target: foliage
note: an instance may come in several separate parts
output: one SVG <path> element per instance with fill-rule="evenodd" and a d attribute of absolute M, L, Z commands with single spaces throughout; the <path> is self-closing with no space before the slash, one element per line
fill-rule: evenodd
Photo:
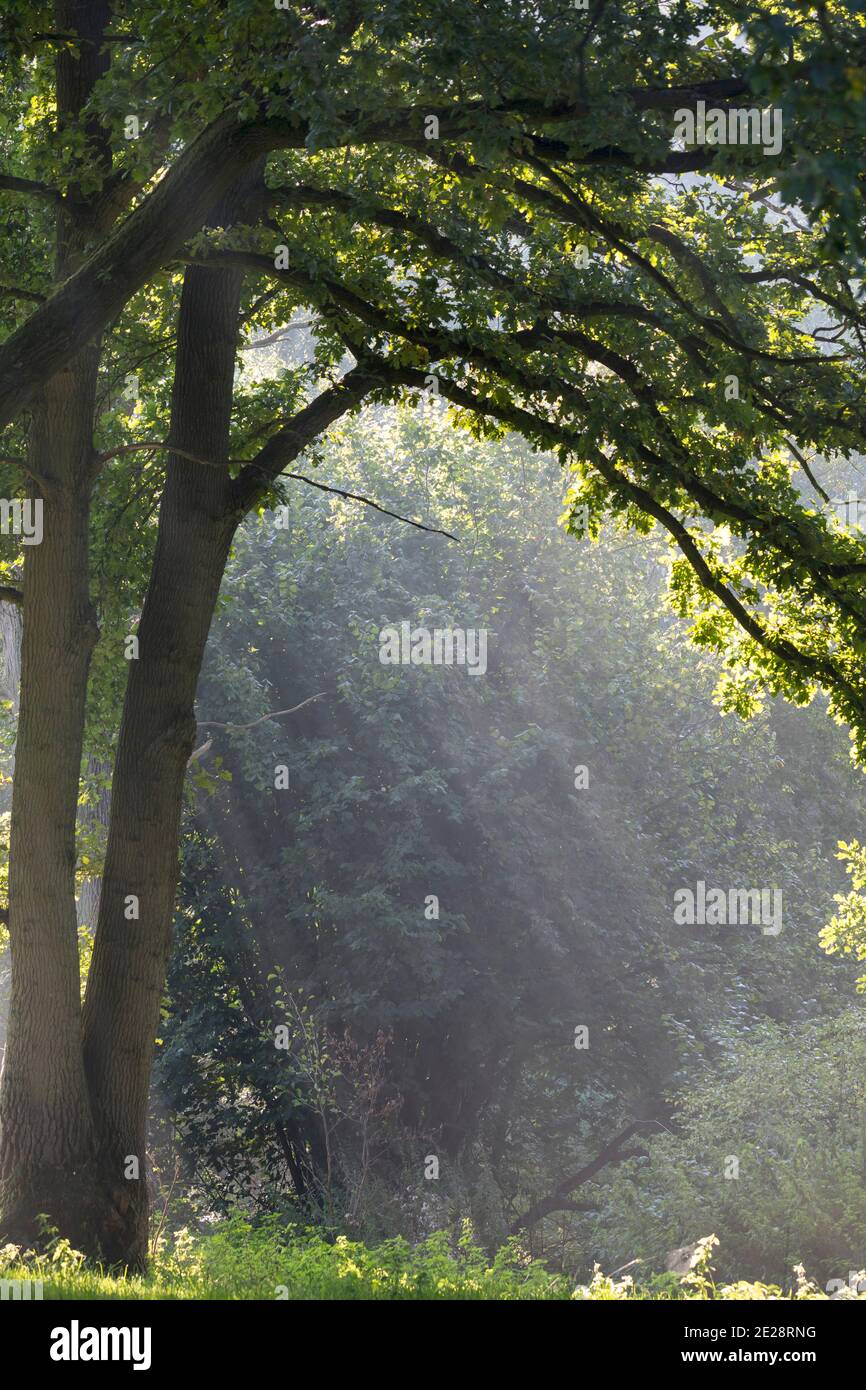
<path fill-rule="evenodd" d="M 768 709 L 747 726 L 711 708 L 718 663 L 691 650 L 663 606 L 664 549 L 652 539 L 575 544 L 558 529 L 551 462 L 509 443 L 476 443 L 450 432 L 441 412 L 382 412 L 340 432 L 321 462 L 340 484 L 461 535 L 459 546 L 306 490 L 289 493 L 287 526 L 268 513 L 240 533 L 209 648 L 199 699 L 200 718 L 222 722 L 201 765 L 217 756 L 232 778 L 191 801 L 176 949 L 158 1069 L 159 1095 L 179 1133 L 185 1192 L 206 1209 L 263 1211 L 298 1200 L 284 1140 L 315 1191 L 329 1172 L 328 1222 L 375 1239 L 399 1229 L 413 1239 L 469 1211 L 487 1241 L 500 1240 L 515 1217 L 637 1115 L 647 1137 L 671 1122 L 668 1096 L 734 1058 L 737 1038 L 763 1037 L 763 1023 L 832 1015 L 847 1006 L 853 973 L 823 960 L 814 940 L 840 880 L 831 855 L 840 830 L 866 813 L 863 783 L 821 712 Z M 390 1037 L 372 1164 L 361 1164 L 359 1117 L 347 1114 L 358 1077 L 322 1078 L 334 1104 L 326 1122 L 320 1085 L 299 1053 L 274 1050 L 274 1029 L 299 993 L 321 1033 L 369 1047 L 381 1029 Z M 379 627 L 402 620 L 489 626 L 489 672 L 482 680 L 456 668 L 388 668 L 378 662 Z M 781 885 L 786 923 L 778 939 L 747 928 L 674 928 L 673 890 L 699 878 L 722 884 Z M 563 1216 L 568 1260 L 585 1269 L 592 1261 L 584 1224 Z M 162 1120 L 155 1131 L 161 1170 L 172 1173 L 174 1155 Z M 324 691 L 323 697 L 287 718 L 262 718 Z M 440 1181 L 423 1180 L 424 1157 L 441 1155 Z M 574 1050 L 575 1024 L 590 1027 L 589 1052 Z M 589 788 L 574 790 L 575 763 L 588 765 Z M 439 920 L 424 918 L 426 895 L 440 897 Z M 289 768 L 289 789 L 273 789 L 275 766 Z"/>
<path fill-rule="evenodd" d="M 647 1297 L 628 1277 L 616 1282 L 597 1271 L 589 1285 L 575 1287 L 563 1276 L 550 1274 L 541 1263 L 529 1259 L 513 1241 L 488 1258 L 476 1243 L 467 1224 L 455 1239 L 442 1230 L 415 1247 L 398 1238 L 370 1247 L 341 1237 L 329 1244 L 317 1231 L 287 1228 L 272 1220 L 255 1227 L 237 1217 L 204 1237 L 180 1231 L 172 1243 L 160 1246 L 147 1277 L 124 1278 L 89 1265 L 64 1241 L 58 1241 L 41 1257 L 8 1246 L 0 1251 L 0 1279 L 41 1281 L 45 1300 L 172 1299 L 331 1301 L 432 1301 L 608 1301 Z M 653 1296 L 670 1299 L 826 1298 L 800 1271 L 795 1286 L 786 1292 L 779 1287 L 741 1282 L 731 1285 L 715 1285 L 708 1264 L 715 1237 L 702 1242 L 693 1270 L 680 1279 L 660 1278 Z"/>
<path fill-rule="evenodd" d="M 828 953 L 854 957 L 858 962 L 866 959 L 866 899 L 862 891 L 866 885 L 866 849 L 856 839 L 848 843 L 840 841 L 837 857 L 845 862 L 846 870 L 852 879 L 853 889 L 846 894 L 834 894 L 837 910 L 820 934 L 821 945 Z M 866 974 L 858 979 L 857 987 L 860 992 L 866 991 Z"/>
<path fill-rule="evenodd" d="M 695 1239 L 695 1232 L 710 1225 L 720 1234 L 723 1275 L 779 1281 L 793 1264 L 805 1264 L 823 1286 L 832 1279 L 848 1283 L 849 1272 L 864 1265 L 862 1235 L 866 1219 L 866 1023 L 858 1010 L 831 1020 L 783 1028 L 767 1023 L 747 1041 L 736 1041 L 729 1061 L 683 1093 L 671 1122 L 671 1130 L 649 1140 L 647 1158 L 626 1163 L 607 1182 L 602 1210 L 583 1229 L 599 1260 L 619 1264 L 636 1256 L 650 1268 L 658 1267 L 667 1253 Z"/>
<path fill-rule="evenodd" d="M 142 4 L 111 40 L 80 112 L 58 110 L 57 72 L 76 70 L 95 45 L 47 32 L 46 6 L 15 0 L 2 16 L 0 391 L 5 392 L 2 491 L 21 493 L 30 388 L 85 340 L 102 340 L 89 569 L 102 636 L 93 661 L 82 809 L 107 785 L 126 667 L 118 652 L 137 623 L 152 561 L 171 420 L 175 326 L 186 264 L 245 270 L 229 472 L 320 392 L 365 416 L 328 460 L 316 439 L 303 467 L 337 464 L 358 488 L 396 506 L 403 494 L 386 452 L 423 463 L 424 513 L 465 537 L 456 556 L 436 537 L 393 540 L 321 498 L 300 502 L 288 535 L 242 533 L 201 692 L 202 721 L 221 727 L 192 773 L 179 950 L 166 1005 L 162 1090 L 186 1152 L 220 1188 L 211 1207 L 304 1205 L 330 1229 L 380 1197 L 378 1220 L 427 1232 L 455 1207 L 484 1200 L 496 1239 L 554 1176 L 580 1165 L 626 1117 L 655 1129 L 671 1118 L 668 1094 L 760 1038 L 767 1022 L 834 1015 L 849 972 L 815 956 L 811 938 L 835 883 L 826 848 L 863 809 L 828 734 L 768 707 L 777 695 L 849 725 L 855 757 L 866 756 L 866 548 L 834 510 L 831 479 L 864 442 L 863 186 L 865 25 L 861 4 L 628 3 L 580 11 L 559 1 L 331 0 L 320 6 Z M 499 663 L 483 685 L 440 671 L 388 672 L 375 662 L 375 632 L 395 616 L 446 623 L 454 611 L 497 634 Z M 781 942 L 673 932 L 670 891 L 699 875 L 755 884 L 783 881 L 790 921 Z M 780 107 L 786 137 L 777 157 L 753 145 L 672 147 L 672 106 L 683 94 Z M 54 212 L 93 199 L 86 257 L 63 286 L 54 286 Z M 242 148 L 265 161 L 261 208 L 222 227 L 217 207 Z M 241 357 L 298 321 L 311 324 L 307 359 L 257 374 Z M 671 599 L 702 657 L 683 658 L 641 569 L 665 550 Z M 861 956 L 861 905 L 849 896 L 823 937 L 830 953 Z M 755 717 L 753 741 L 693 700 L 714 690 L 720 711 Z M 448 1173 L 434 1202 L 419 1175 L 432 1144 Z M 102 836 L 91 826 L 81 836 L 79 874 L 98 870 Z M 550 522 L 561 479 L 574 577 Z M 17 585 L 24 550 L 3 536 L 0 576 Z M 285 1058 L 270 1039 L 292 1006 L 301 1020 Z M 255 494 L 263 509 L 294 494 L 270 472 Z M 798 824 L 790 762 L 805 753 L 804 814 Z M 384 413 L 403 398 L 426 402 L 414 425 Z M 217 147 L 229 173 L 202 180 L 201 154 Z M 845 1211 L 817 1216 L 844 1247 L 850 1223 Z M 603 529 L 638 552 L 617 561 L 615 542 L 587 557 Z M 779 1262 L 772 1230 L 758 1223 L 758 1258 Z M 591 1068 L 571 1044 L 576 1024 L 591 1029 Z M 289 733 L 267 712 L 308 701 Z M 589 798 L 569 779 L 576 764 L 592 769 Z M 168 215 L 139 237 L 155 196 Z M 289 795 L 275 796 L 275 765 L 290 769 Z M 409 1214 L 381 1198 L 410 1188 Z M 181 235 L 187 198 L 203 215 Z M 614 622 L 618 646 L 603 650 L 598 635 Z M 421 912 L 430 892 L 443 904 L 435 920 Z"/>
<path fill-rule="evenodd" d="M 131 241 L 159 171 L 175 173 L 197 134 L 253 131 L 268 154 L 268 209 L 251 225 L 198 228 L 135 281 L 105 340 L 97 447 L 109 456 L 97 486 L 92 572 L 106 640 L 97 656 L 90 734 L 109 748 L 105 687 L 116 701 L 123 678 L 115 643 L 137 610 L 151 553 L 163 461 L 155 454 L 115 452 L 167 437 L 175 317 L 185 259 L 245 266 L 244 325 L 251 338 L 308 315 L 315 326 L 314 355 L 304 370 L 264 382 L 241 376 L 234 418 L 235 457 L 353 359 L 373 373 L 362 399 L 390 399 L 435 381 L 457 424 L 483 436 L 516 428 L 535 446 L 556 449 L 571 475 L 570 511 L 589 504 L 594 520 L 620 519 L 640 533 L 661 526 L 681 555 L 672 572 L 672 596 L 702 645 L 725 654 L 724 701 L 744 713 L 779 692 L 800 706 L 825 689 L 833 716 L 850 724 L 858 755 L 864 747 L 863 540 L 834 516 L 822 478 L 825 458 L 863 448 L 863 308 L 855 273 L 861 256 L 866 30 L 861 5 L 843 0 L 810 7 L 783 0 L 769 8 L 721 2 L 646 7 L 637 1 L 585 11 L 554 0 L 480 7 L 471 0 L 331 0 L 318 11 L 229 0 L 218 8 L 137 4 L 134 25 L 107 44 L 107 61 L 80 113 L 57 115 L 54 48 L 74 56 L 74 40 L 46 40 L 41 6 L 16 0 L 3 15 L 0 132 L 9 178 L 42 181 L 50 192 L 29 200 L 10 187 L 0 279 L 19 294 L 3 302 L 9 349 L 51 276 L 50 189 L 108 198 L 107 237 L 116 200 Z M 773 156 L 753 142 L 674 148 L 676 92 L 779 108 L 785 137 Z M 13 423 L 8 443 L 20 452 L 22 422 Z M 275 246 L 286 247 L 286 268 L 275 267 Z M 186 196 L 180 171 L 175 210 Z"/>

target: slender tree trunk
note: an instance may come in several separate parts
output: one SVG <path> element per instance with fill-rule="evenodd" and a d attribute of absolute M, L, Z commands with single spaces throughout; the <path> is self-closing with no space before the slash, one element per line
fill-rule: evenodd
<path fill-rule="evenodd" d="M 170 454 L 160 511 L 157 547 L 138 632 L 140 657 L 131 663 L 113 782 L 110 822 L 97 931 L 84 1008 L 84 1052 L 99 1141 L 100 1165 L 112 1187 L 114 1205 L 124 1213 L 124 1226 L 108 1258 L 141 1267 L 146 1257 L 148 1205 L 144 1176 L 147 1106 L 152 1058 L 169 950 L 178 868 L 178 837 L 184 778 L 195 735 L 194 700 L 203 653 L 235 525 L 230 509 L 231 485 L 227 462 L 241 278 L 241 271 L 192 268 L 186 273 L 180 312 L 171 426 L 172 443 L 219 466 L 210 467 Z"/>

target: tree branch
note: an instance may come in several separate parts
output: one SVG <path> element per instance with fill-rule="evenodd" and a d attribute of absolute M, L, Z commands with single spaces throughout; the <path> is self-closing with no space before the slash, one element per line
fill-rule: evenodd
<path fill-rule="evenodd" d="M 304 482 L 313 487 L 339 496 L 345 499 L 360 502 L 383 514 L 423 531 L 444 536 L 459 543 L 459 537 L 446 530 L 421 523 L 387 508 L 366 496 L 344 490 L 338 487 L 321 483 L 307 476 L 292 472 L 283 471 L 280 476 Z"/>
<path fill-rule="evenodd" d="M 180 457 L 207 467 L 218 468 L 226 468 L 230 465 L 229 461 L 223 464 L 208 460 L 176 446 L 169 441 L 143 441 L 120 445 L 112 449 L 96 455 L 94 459 L 94 465 L 100 468 L 106 463 L 116 458 L 132 453 L 142 451 L 167 451 L 175 454 Z"/>
<path fill-rule="evenodd" d="M 358 366 L 346 373 L 339 382 L 322 392 L 287 422 L 244 467 L 233 484 L 234 504 L 240 515 L 246 514 L 266 496 L 279 476 L 311 443 L 337 420 L 360 404 L 364 397 L 381 384 L 380 379 Z"/>
<path fill-rule="evenodd" d="M 304 149 L 309 123 L 299 117 L 269 116 L 264 109 L 256 120 L 242 123 L 233 107 L 214 121 L 181 155 L 156 186 L 115 231 L 0 348 L 0 428 L 9 423 L 28 402 L 34 390 L 66 364 L 83 341 L 94 338 L 136 292 L 204 224 L 207 214 L 250 163 L 277 149 Z M 573 120 L 589 109 L 585 103 L 570 101 L 549 106 L 533 98 L 500 104 L 478 101 L 431 109 L 439 116 L 441 136 L 473 142 L 477 134 L 485 138 L 491 118 L 521 113 L 545 125 Z M 394 143 L 411 147 L 429 145 L 419 134 L 430 106 L 406 106 L 386 119 L 368 119 L 360 112 L 346 114 L 337 146 Z M 734 76 L 667 88 L 630 88 L 620 94 L 639 110 L 666 110 L 704 94 L 735 96 L 749 87 L 745 78 Z M 5 188 L 56 200 L 61 194 L 34 181 L 5 176 Z M 596 163 L 622 163 L 621 151 L 594 151 L 590 157 Z M 784 75 L 795 81 L 808 78 L 807 65 L 802 64 Z M 670 156 L 673 161 L 693 158 L 688 154 Z M 715 149 L 703 153 L 714 159 Z M 640 160 L 627 159 L 639 168 Z"/>
<path fill-rule="evenodd" d="M 576 1173 L 560 1182 L 549 1196 L 537 1202 L 511 1225 L 509 1235 L 515 1235 L 522 1229 L 536 1224 L 545 1216 L 563 1207 L 571 1193 L 588 1181 L 606 1166 L 622 1162 L 627 1158 L 644 1154 L 641 1150 L 622 1151 L 622 1147 L 640 1128 L 639 1123 L 632 1123 L 605 1146 L 595 1158 Z"/>
<path fill-rule="evenodd" d="M 459 542 L 459 538 L 448 531 L 416 521 L 386 507 L 369 497 L 328 484 L 298 473 L 281 470 L 275 474 L 270 463 L 257 461 L 264 458 L 268 445 L 252 460 L 233 460 L 223 464 L 208 460 L 176 446 L 169 441 L 143 441 L 119 446 L 96 456 L 95 463 L 100 466 L 114 458 L 138 451 L 161 450 L 173 453 L 180 457 L 207 467 L 216 468 L 239 466 L 244 469 L 241 477 L 253 483 L 256 473 L 272 482 L 281 477 L 299 481 L 319 490 L 339 496 L 344 499 L 359 502 L 385 515 L 423 531 L 442 535 Z M 296 421 L 291 423 L 280 434 L 295 447 L 299 426 Z M 311 435 L 308 443 L 316 436 Z"/>
<path fill-rule="evenodd" d="M 42 198 L 55 203 L 63 203 L 64 195 L 57 189 L 38 181 L 4 174 L 0 174 L 0 190 L 20 193 Z"/>
<path fill-rule="evenodd" d="M 812 656 L 785 639 L 774 637 L 744 606 L 734 593 L 716 576 L 686 526 L 647 489 L 634 482 L 598 451 L 593 458 L 592 465 L 613 489 L 663 525 L 685 555 L 704 587 L 720 601 L 743 630 L 758 644 L 826 689 L 844 695 L 848 710 L 861 719 L 866 719 L 866 701 L 833 661 Z M 573 450 L 574 440 L 571 432 L 556 422 L 533 414 L 519 406 L 506 405 L 478 395 L 439 376 L 439 393 L 457 404 L 475 413 L 496 419 L 532 439 Z M 423 388 L 425 375 L 413 368 L 393 367 L 381 360 L 379 367 L 384 377 L 400 384 Z M 841 567 L 817 566 L 815 570 L 816 582 L 820 583 L 822 574 Z M 845 597 L 831 592 L 829 596 L 844 609 Z M 663 468 L 663 459 L 656 462 Z"/>
<path fill-rule="evenodd" d="M 46 301 L 46 296 L 38 292 L 17 287 L 5 285 L 0 285 L 0 294 L 10 298 L 14 298 L 41 304 Z"/>
<path fill-rule="evenodd" d="M 269 719 L 286 716 L 294 713 L 326 695 L 328 692 L 320 692 L 287 709 L 269 712 L 254 721 L 244 724 L 221 723 L 214 721 L 198 721 L 198 728 L 210 727 L 229 731 L 246 731 L 256 727 Z"/>

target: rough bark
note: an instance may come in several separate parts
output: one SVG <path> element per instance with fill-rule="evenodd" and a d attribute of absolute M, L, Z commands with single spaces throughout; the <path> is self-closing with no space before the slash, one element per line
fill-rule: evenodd
<path fill-rule="evenodd" d="M 9 885 L 9 923 L 12 982 L 0 1106 L 0 1222 L 5 1238 L 28 1245 L 39 1241 L 41 1215 L 84 1248 L 99 1247 L 100 1204 L 93 1172 L 94 1136 L 81 1047 L 80 983 L 75 893 L 75 829 L 89 662 L 98 631 L 89 595 L 89 509 L 93 472 L 93 427 L 99 359 L 98 342 L 80 346 L 67 367 L 52 376 L 33 399 L 27 461 L 33 474 L 48 482 L 30 494 L 43 506 L 42 542 L 24 546 L 24 603 L 19 712 L 12 803 Z M 92 41 L 57 56 L 58 120 L 77 113 L 107 63 L 98 44 L 109 12 L 102 0 L 58 0 L 55 17 Z M 55 280 L 63 281 L 85 257 L 92 229 L 87 202 L 75 200 L 57 212 Z M 104 156 L 96 132 L 93 158 Z"/>
<path fill-rule="evenodd" d="M 146 1183 L 122 1176 L 133 1155 L 143 1176 L 149 1078 L 169 952 L 178 867 L 178 842 L 184 778 L 195 735 L 194 699 L 206 641 L 234 531 L 246 508 L 256 500 L 265 481 L 370 389 L 374 382 L 360 373 L 350 385 L 336 387 L 308 406 L 260 452 L 258 463 L 233 483 L 227 469 L 211 468 L 172 454 L 160 512 L 157 548 L 139 630 L 140 657 L 130 671 L 114 773 L 110 824 L 97 931 L 84 1008 L 85 1059 L 100 1147 L 100 1168 L 112 1184 L 112 1208 L 124 1212 L 124 1226 L 109 1258 L 136 1267 L 145 1260 L 148 1205 Z M 172 420 L 172 443 L 214 463 L 225 459 L 230 415 L 239 286 L 236 271 L 190 268 L 185 279 L 180 321 Z M 137 900 L 138 919 L 128 917 L 130 898 Z"/>
<path fill-rule="evenodd" d="M 229 509 L 231 482 L 227 468 L 206 467 L 171 453 L 160 510 L 156 551 L 138 632 L 139 658 L 131 662 L 114 773 L 110 822 L 97 931 L 84 1008 L 84 1054 L 99 1140 L 100 1165 L 112 1184 L 114 1205 L 123 1213 L 123 1228 L 107 1257 L 140 1267 L 146 1255 L 148 1205 L 145 1172 L 146 1118 L 150 1071 L 168 956 L 178 868 L 178 837 L 184 777 L 195 734 L 194 702 L 200 666 L 234 528 Z M 174 445 L 218 464 L 227 460 L 242 272 L 198 269 L 186 273 L 181 301 L 170 434 Z"/>
<path fill-rule="evenodd" d="M 97 631 L 88 595 L 88 475 L 92 454 L 92 415 L 98 354 L 90 347 L 67 370 L 51 380 L 35 406 L 29 457 L 42 472 L 49 470 L 55 485 L 45 509 L 43 542 L 27 548 L 23 572 L 26 597 L 21 657 L 21 686 L 12 805 L 9 884 L 12 985 L 0 1109 L 0 1173 L 4 1233 L 9 1239 L 29 1242 L 38 1235 L 34 1215 L 44 1212 L 71 1237 L 84 1238 L 89 1217 L 80 1182 L 91 1153 L 90 1111 L 80 1048 L 80 990 L 75 891 L 75 825 L 89 659 Z"/>
<path fill-rule="evenodd" d="M 100 1168 L 112 1186 L 112 1208 L 123 1212 L 123 1228 L 107 1256 L 137 1267 L 145 1261 L 148 1208 L 144 1155 L 150 1070 L 169 953 L 178 868 L 178 841 L 185 773 L 196 735 L 194 701 L 204 649 L 233 535 L 242 517 L 290 460 L 373 387 L 373 380 L 360 371 L 307 406 L 263 448 L 255 461 L 233 482 L 227 464 L 243 267 L 190 267 L 185 276 L 179 320 L 171 419 L 171 444 L 212 466 L 170 453 L 158 524 L 158 539 L 138 633 L 140 659 L 131 663 L 112 785 L 110 823 L 95 944 L 84 1008 L 84 1056 L 99 1144 Z M 252 168 L 211 216 L 223 226 L 255 213 L 263 193 L 260 169 Z M 139 1179 L 127 1177 L 131 1157 L 138 1158 Z"/>
<path fill-rule="evenodd" d="M 262 197 L 260 151 L 287 138 L 218 122 L 189 157 L 184 181 L 174 175 L 89 259 L 83 259 L 98 228 L 98 213 L 76 198 L 58 212 L 58 292 L 0 351 L 0 365 L 15 356 L 0 386 L 0 419 L 12 398 L 33 400 L 32 471 L 51 482 L 50 532 L 27 557 L 21 708 L 13 814 L 13 1004 L 2 1102 L 4 1196 L 0 1226 L 12 1239 L 33 1239 L 35 1213 L 43 1211 L 88 1254 L 139 1268 L 145 1263 L 147 1240 L 145 1136 L 150 1069 L 170 943 L 184 777 L 195 734 L 194 699 L 204 648 L 234 530 L 241 517 L 288 461 L 375 384 L 360 372 L 306 407 L 233 484 L 227 464 L 242 267 L 190 267 L 185 278 L 179 321 L 170 433 L 175 449 L 216 466 L 205 466 L 175 452 L 168 455 L 154 560 L 138 632 L 139 658 L 131 662 L 113 779 L 109 831 L 94 952 L 83 1015 L 80 1010 L 74 893 L 75 817 L 92 621 L 87 594 L 87 511 L 93 461 L 92 426 L 98 347 L 91 342 L 35 396 L 48 368 L 66 360 L 73 338 L 80 344 L 203 219 L 203 203 L 236 180 L 211 220 L 224 227 Z M 74 64 L 57 82 L 72 110 L 91 80 L 68 54 L 58 62 Z M 101 6 L 72 0 L 58 6 L 68 24 L 91 21 Z M 99 44 L 81 49 L 93 58 Z"/>

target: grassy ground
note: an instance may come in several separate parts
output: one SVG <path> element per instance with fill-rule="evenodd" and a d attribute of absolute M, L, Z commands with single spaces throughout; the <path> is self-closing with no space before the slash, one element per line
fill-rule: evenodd
<path fill-rule="evenodd" d="M 827 1297 L 801 1275 L 789 1290 L 746 1282 L 720 1287 L 713 1284 L 710 1267 L 713 1238 L 697 1246 L 692 1269 L 684 1276 L 660 1275 L 636 1287 L 630 1279 L 613 1280 L 598 1273 L 589 1285 L 580 1285 L 530 1260 L 512 1243 L 491 1258 L 476 1245 L 467 1226 L 457 1241 L 442 1231 L 414 1248 L 398 1238 L 371 1248 L 342 1238 L 330 1243 L 315 1232 L 295 1229 L 272 1220 L 256 1227 L 235 1218 L 202 1237 L 180 1231 L 156 1250 L 148 1277 L 122 1277 L 88 1265 L 66 1242 L 58 1241 L 41 1258 L 7 1246 L 0 1250 L 0 1297 L 16 1297 L 13 1281 L 40 1280 L 43 1300 L 238 1300 L 513 1300 L 746 1299 L 819 1299 Z"/>

